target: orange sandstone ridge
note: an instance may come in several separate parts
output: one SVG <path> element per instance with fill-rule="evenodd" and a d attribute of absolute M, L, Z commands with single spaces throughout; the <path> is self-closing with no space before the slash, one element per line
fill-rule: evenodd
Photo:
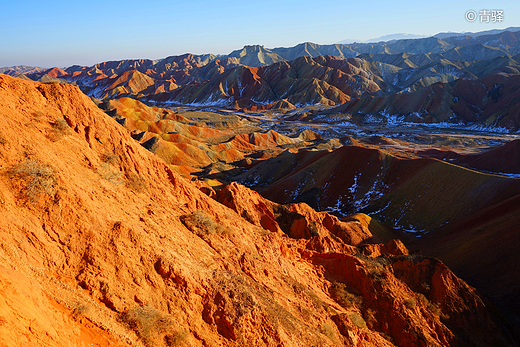
<path fill-rule="evenodd" d="M 342 220 L 303 204 L 279 205 L 234 182 L 216 192 L 208 188 L 200 189 L 171 169 L 164 161 L 144 148 L 73 85 L 42 84 L 0 75 L 0 302 L 0 346 L 40 345 L 67 346 L 318 346 L 462 346 L 514 345 L 489 305 L 476 292 L 438 260 L 410 254 L 400 241 L 390 240 L 364 214 Z"/>

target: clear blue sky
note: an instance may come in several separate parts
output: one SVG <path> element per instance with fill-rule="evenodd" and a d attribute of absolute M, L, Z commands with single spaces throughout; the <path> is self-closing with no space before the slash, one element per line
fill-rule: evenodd
<path fill-rule="evenodd" d="M 442 0 L 425 2 L 400 0 L 386 1 L 361 1 L 329 0 L 324 2 L 304 0 L 260 0 L 249 2 L 232 0 L 142 1 L 121 1 L 99 0 L 79 2 L 74 0 L 16 1 L 0 0 L 0 66 L 27 65 L 47 67 L 64 67 L 76 64 L 89 66 L 101 61 L 141 58 L 155 59 L 186 53 L 200 54 L 205 53 L 226 54 L 245 45 L 260 44 L 268 48 L 293 46 L 306 41 L 322 44 L 334 43 L 347 39 L 367 40 L 389 34 L 400 33 L 431 35 L 446 31 L 479 31 L 520 25 L 520 0 L 498 1 L 450 1 Z M 464 16 L 470 10 L 504 10 L 504 19 L 503 23 L 492 23 L 468 22 Z"/>

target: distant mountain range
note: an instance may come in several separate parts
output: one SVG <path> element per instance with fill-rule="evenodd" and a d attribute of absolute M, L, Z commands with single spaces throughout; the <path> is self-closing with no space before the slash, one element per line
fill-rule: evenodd
<path fill-rule="evenodd" d="M 500 31 L 500 33 L 398 40 L 388 42 L 322 45 L 303 43 L 293 47 L 269 49 L 259 45 L 246 46 L 227 55 L 191 55 L 173 56 L 158 60 L 141 59 L 103 62 L 90 67 L 72 66 L 64 69 L 54 68 L 45 70 L 31 67 L 16 67 L 3 70 L 5 74 L 46 82 L 63 82 L 76 84 L 88 95 L 99 99 L 129 97 L 156 104 L 217 105 L 228 108 L 252 110 L 320 104 L 339 107 L 331 111 L 373 117 L 383 124 L 390 119 L 402 122 L 472 124 L 509 131 L 519 131 L 520 122 L 515 115 L 514 99 L 506 101 L 506 90 L 516 91 L 520 67 L 520 31 Z M 473 100 L 470 94 L 479 96 L 480 100 Z"/>
<path fill-rule="evenodd" d="M 429 36 L 424 35 L 420 35 L 404 33 L 398 33 L 394 34 L 384 35 L 380 37 L 367 40 L 346 39 L 336 43 L 341 44 L 366 43 L 373 43 L 393 41 L 397 40 L 425 38 Z M 515 32 L 520 31 L 520 27 L 509 27 L 505 29 L 494 29 L 485 31 L 477 32 L 442 32 L 432 36 L 432 37 L 444 39 L 444 38 L 462 36 L 470 36 L 475 37 L 485 35 L 489 35 L 498 34 L 507 31 Z"/>
<path fill-rule="evenodd" d="M 11 75 L 23 74 L 28 73 L 36 73 L 41 72 L 47 70 L 44 68 L 31 66 L 19 65 L 17 66 L 0 68 L 0 73 Z"/>
<path fill-rule="evenodd" d="M 385 35 L 380 37 L 362 41 L 363 40 L 348 39 L 338 42 L 338 44 L 350 44 L 358 42 L 361 43 L 370 43 L 385 42 L 394 40 L 411 39 L 415 39 L 428 37 L 425 35 L 420 35 L 403 33 L 399 33 L 397 34 L 393 34 Z"/>
<path fill-rule="evenodd" d="M 520 31 L 520 27 L 509 27 L 505 29 L 495 29 L 477 32 L 464 32 L 460 33 L 452 32 L 444 32 L 434 35 L 434 37 L 439 38 L 443 38 L 461 36 L 469 36 L 476 37 L 486 35 L 492 35 L 501 33 L 507 31 L 515 32 Z"/>

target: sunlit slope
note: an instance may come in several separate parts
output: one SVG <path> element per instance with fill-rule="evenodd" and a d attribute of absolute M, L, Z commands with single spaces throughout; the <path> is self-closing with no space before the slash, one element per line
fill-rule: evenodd
<path fill-rule="evenodd" d="M 296 148 L 304 146 L 315 139 L 317 135 L 306 131 L 302 137 L 289 137 L 274 131 L 264 131 L 257 127 L 252 126 L 249 122 L 232 115 L 226 116 L 213 112 L 187 112 L 183 116 L 165 108 L 150 107 L 136 100 L 129 98 L 121 98 L 104 102 L 100 105 L 110 115 L 131 132 L 133 138 L 141 143 L 144 147 L 158 155 L 175 168 L 179 172 L 185 175 L 195 172 L 212 165 L 230 165 L 250 157 L 262 157 L 267 158 L 275 156 L 290 148 Z M 206 117 L 207 122 L 195 121 L 187 118 L 192 114 Z"/>

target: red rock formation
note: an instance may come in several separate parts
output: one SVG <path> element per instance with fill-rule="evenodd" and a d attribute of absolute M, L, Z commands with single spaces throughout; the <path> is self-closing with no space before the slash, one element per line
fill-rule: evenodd
<path fill-rule="evenodd" d="M 212 199 L 175 173 L 167 164 L 135 142 L 119 124 L 102 112 L 78 88 L 68 85 L 35 83 L 0 75 L 0 214 L 0 257 L 3 268 L 0 272 L 1 317 L 0 340 L 2 345 L 19 347 L 20 343 L 59 346 L 105 345 L 202 346 L 280 345 L 437 346 L 512 344 L 499 329 L 475 292 L 436 260 L 391 254 L 406 253 L 400 244 L 376 244 L 369 229 L 353 221 L 342 222 L 324 213 L 317 213 L 305 205 L 277 207 L 280 215 L 269 216 L 269 203 L 254 193 L 237 185 L 230 186 L 223 202 L 230 208 Z M 420 284 L 400 273 L 400 269 L 421 273 Z M 233 209 L 249 211 L 249 221 Z M 280 232 L 272 219 L 262 224 L 262 216 L 274 217 Z M 436 304 L 451 318 L 442 318 Z M 473 326 L 476 311 L 480 324 Z M 337 225 L 344 233 L 334 235 Z"/>
<path fill-rule="evenodd" d="M 59 68 L 55 67 L 54 68 L 47 70 L 44 73 L 49 76 L 54 78 L 58 78 L 62 76 L 67 75 L 67 72 Z"/>

